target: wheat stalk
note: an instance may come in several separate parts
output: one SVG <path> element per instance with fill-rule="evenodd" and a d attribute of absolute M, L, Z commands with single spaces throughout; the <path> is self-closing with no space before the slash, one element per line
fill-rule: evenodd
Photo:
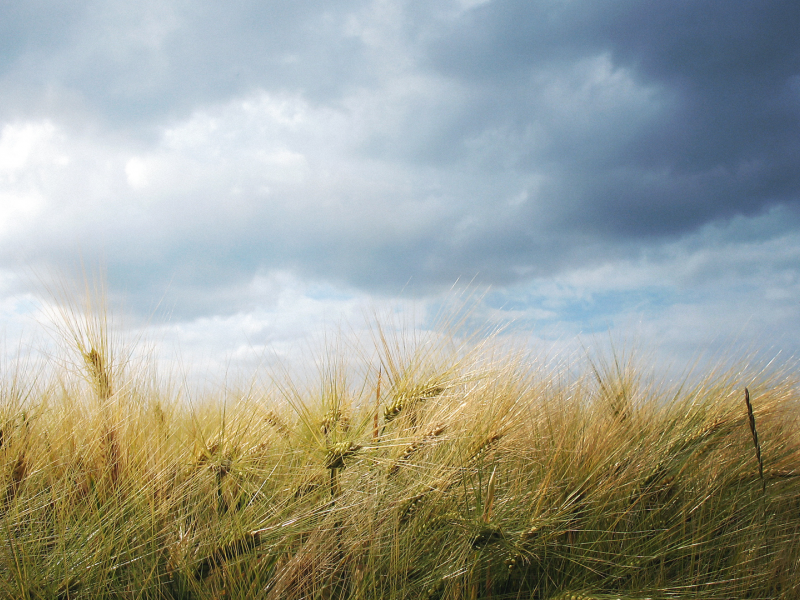
<path fill-rule="evenodd" d="M 759 468 L 759 474 L 762 484 L 762 492 L 765 492 L 765 481 L 764 476 L 762 455 L 756 427 L 755 419 L 748 388 L 745 388 L 745 399 L 749 420 L 749 424 L 756 453 L 756 456 Z"/>
<path fill-rule="evenodd" d="M 482 518 L 483 522 L 487 525 L 490 521 L 493 507 L 495 490 L 496 466 L 492 472 L 488 485 L 487 495 L 484 507 Z"/>
<path fill-rule="evenodd" d="M 379 414 L 380 394 L 381 388 L 382 370 L 382 366 L 383 365 L 379 366 L 379 371 L 376 388 L 376 400 L 374 416 L 373 423 L 373 440 L 377 441 L 379 437 Z"/>
<path fill-rule="evenodd" d="M 106 466 L 111 480 L 112 488 L 116 488 L 119 482 L 121 463 L 121 454 L 119 444 L 117 428 L 113 427 L 108 427 L 103 438 L 103 444 L 105 451 Z"/>

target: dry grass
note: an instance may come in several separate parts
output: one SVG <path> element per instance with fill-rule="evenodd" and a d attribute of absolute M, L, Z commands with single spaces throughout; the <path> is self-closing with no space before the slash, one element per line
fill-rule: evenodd
<path fill-rule="evenodd" d="M 51 372 L 10 374 L 0 388 L 0 466 L 2 470 L 0 596 L 12 598 L 321 598 L 627 598 L 797 598 L 800 594 L 800 439 L 797 384 L 791 371 L 719 371 L 673 387 L 649 383 L 632 361 L 589 362 L 584 375 L 568 373 L 502 347 L 499 338 L 464 339 L 452 334 L 394 336 L 377 326 L 375 359 L 358 372 L 335 356 L 323 357 L 318 382 L 309 388 L 282 374 L 266 387 L 190 402 L 150 373 L 129 367 L 131 353 L 115 352 L 104 312 L 88 308 L 80 319 L 75 309 L 65 314 L 63 340 L 73 359 L 54 361 Z"/>

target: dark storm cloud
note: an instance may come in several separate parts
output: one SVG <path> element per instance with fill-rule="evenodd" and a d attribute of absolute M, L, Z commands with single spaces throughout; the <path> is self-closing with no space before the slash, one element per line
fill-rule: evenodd
<path fill-rule="evenodd" d="M 589 227 L 605 233 L 638 237 L 689 231 L 709 221 L 738 214 L 753 214 L 778 203 L 797 203 L 800 192 L 800 4 L 793 2 L 536 2 L 497 1 L 480 6 L 450 25 L 448 33 L 431 43 L 428 58 L 432 68 L 499 99 L 492 104 L 496 110 L 480 113 L 484 128 L 511 123 L 518 128 L 535 125 L 565 140 L 519 163 L 520 168 L 543 162 L 558 165 L 564 172 L 563 197 L 553 199 L 552 210 L 561 214 L 562 225 Z M 566 133 L 541 107 L 541 87 L 520 82 L 536 82 L 538 74 L 546 70 L 566 71 L 581 59 L 606 54 L 615 68 L 627 70 L 637 85 L 652 89 L 661 107 L 647 119 L 623 103 L 594 117 L 629 123 L 616 130 L 604 130 L 597 124 Z M 604 99 L 598 97 L 579 108 L 591 111 Z M 570 116 L 579 120 L 584 117 L 578 111 Z"/>

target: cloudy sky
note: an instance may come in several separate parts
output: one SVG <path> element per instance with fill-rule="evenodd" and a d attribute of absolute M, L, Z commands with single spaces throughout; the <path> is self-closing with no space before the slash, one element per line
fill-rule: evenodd
<path fill-rule="evenodd" d="M 422 314 L 460 281 L 489 291 L 479 312 L 488 319 L 510 321 L 536 343 L 568 346 L 601 336 L 632 339 L 672 360 L 744 347 L 791 356 L 800 351 L 800 4 L 795 1 L 617 0 L 369 0 L 68 2 L 10 0 L 0 4 L 0 311 L 7 343 L 33 329 L 42 273 L 73 272 L 76 264 L 105 264 L 111 298 L 124 305 L 130 323 L 157 313 L 151 322 L 189 355 L 229 363 L 286 348 L 325 323 L 359 316 L 364 307 L 406 303 Z"/>

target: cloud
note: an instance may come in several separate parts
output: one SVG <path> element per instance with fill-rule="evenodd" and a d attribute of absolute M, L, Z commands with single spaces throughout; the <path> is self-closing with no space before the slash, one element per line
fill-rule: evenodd
<path fill-rule="evenodd" d="M 182 3 L 174 2 L 82 2 L 65 12 L 58 3 L 38 2 L 26 8 L 8 9 L 4 19 L 7 35 L 3 61 L 4 111 L 7 115 L 40 114 L 69 107 L 91 120 L 98 120 L 106 127 L 125 130 L 129 135 L 146 135 L 152 125 L 187 116 L 199 105 L 218 102 L 259 89 L 298 90 L 319 101 L 338 97 L 342 88 L 360 81 L 367 73 L 359 43 L 347 32 L 344 20 L 364 2 L 341 2 L 334 5 L 316 0 L 303 0 L 280 6 L 242 0 L 221 6 L 211 2 Z"/>
<path fill-rule="evenodd" d="M 716 4 L 705 2 L 653 3 L 547 2 L 527 3 L 497 1 L 465 13 L 431 44 L 428 55 L 431 68 L 475 89 L 504 92 L 485 117 L 485 127 L 512 123 L 515 130 L 533 129 L 554 142 L 543 146 L 528 161 L 564 169 L 563 186 L 552 205 L 567 203 L 561 219 L 565 226 L 581 225 L 605 236 L 644 238 L 690 232 L 711 221 L 741 214 L 752 215 L 777 204 L 798 204 L 798 164 L 800 132 L 800 96 L 796 82 L 800 71 L 800 47 L 792 30 L 800 21 L 800 8 L 789 2 Z"/>
<path fill-rule="evenodd" d="M 163 297 L 180 323 L 222 332 L 255 316 L 267 300 L 255 282 L 284 274 L 305 290 L 321 285 L 353 298 L 438 297 L 457 280 L 495 286 L 494 318 L 506 310 L 537 321 L 552 338 L 642 316 L 666 331 L 665 315 L 715 315 L 724 308 L 741 317 L 761 302 L 777 316 L 763 317 L 765 330 L 778 331 L 781 318 L 795 328 L 786 266 L 796 258 L 800 187 L 800 10 L 791 2 L 633 1 L 449 1 L 351 0 L 334 4 L 308 0 L 277 6 L 243 0 L 220 6 L 210 2 L 86 2 L 67 9 L 47 1 L 0 8 L 0 267 L 48 271 L 77 258 L 106 263 L 112 293 L 127 297 L 130 309 L 142 317 Z"/>

